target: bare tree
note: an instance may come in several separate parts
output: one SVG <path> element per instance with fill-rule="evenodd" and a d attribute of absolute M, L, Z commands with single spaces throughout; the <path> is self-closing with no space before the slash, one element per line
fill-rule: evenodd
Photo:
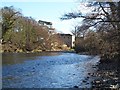
<path fill-rule="evenodd" d="M 104 40 L 102 36 L 101 37 L 101 38 L 104 42 L 104 45 L 106 42 L 106 45 L 111 45 L 111 41 L 114 48 L 114 50 L 110 52 L 108 51 L 110 50 L 104 49 L 105 52 L 102 54 L 104 55 L 109 52 L 108 57 L 119 57 L 120 53 L 120 46 L 119 48 L 120 42 L 120 12 L 119 14 L 120 10 L 120 1 L 118 2 L 92 2 L 88 4 L 90 5 L 86 5 L 89 9 L 89 7 L 93 7 L 93 8 L 89 14 L 82 14 L 82 11 L 78 13 L 70 13 L 64 14 L 62 18 L 60 19 L 65 20 L 66 20 L 74 18 L 84 18 L 83 23 L 83 25 L 84 29 L 83 27 L 84 31 L 86 27 L 86 29 L 90 29 L 88 28 L 93 27 L 96 31 L 97 34 L 101 32 L 103 32 L 100 34 L 104 33 L 105 36 L 105 34 L 108 35 L 104 37 Z M 114 54 L 115 53 L 117 54 Z"/>

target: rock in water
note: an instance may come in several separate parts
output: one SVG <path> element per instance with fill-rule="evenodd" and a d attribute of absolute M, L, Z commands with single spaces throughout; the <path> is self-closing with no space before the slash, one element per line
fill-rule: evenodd
<path fill-rule="evenodd" d="M 74 88 L 80 88 L 78 86 L 74 86 Z"/>

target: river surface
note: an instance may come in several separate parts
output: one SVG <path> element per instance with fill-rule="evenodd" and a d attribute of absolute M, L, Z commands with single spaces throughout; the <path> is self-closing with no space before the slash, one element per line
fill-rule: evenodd
<path fill-rule="evenodd" d="M 72 87 L 77 86 L 80 88 L 90 88 L 91 86 L 91 80 L 88 74 L 96 71 L 96 68 L 93 68 L 93 65 L 96 65 L 99 60 L 99 57 L 97 56 L 82 55 L 74 53 L 55 52 L 44 52 L 40 53 L 30 53 L 26 54 L 22 53 L 7 53 L 2 55 L 2 60 L 3 64 L 2 69 L 2 82 L 3 88 L 74 88 Z"/>

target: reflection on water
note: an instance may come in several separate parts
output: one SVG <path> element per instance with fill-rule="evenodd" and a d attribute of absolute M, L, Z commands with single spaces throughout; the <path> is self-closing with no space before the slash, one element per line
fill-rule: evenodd
<path fill-rule="evenodd" d="M 55 53 L 57 52 L 42 52 L 38 53 L 2 53 L 2 63 L 3 65 L 7 65 L 14 64 L 21 63 L 26 60 L 34 60 L 37 58 L 35 57 L 42 56 L 51 56 L 60 55 L 61 53 L 62 52 Z"/>

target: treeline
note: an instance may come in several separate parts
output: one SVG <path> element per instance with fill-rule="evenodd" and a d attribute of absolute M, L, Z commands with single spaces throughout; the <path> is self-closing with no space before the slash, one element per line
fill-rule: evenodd
<path fill-rule="evenodd" d="M 101 55 L 101 59 L 105 59 L 106 61 L 109 60 L 113 60 L 117 59 L 117 61 L 119 57 L 118 53 L 119 54 L 117 50 L 118 50 L 119 46 L 118 48 L 118 42 L 117 40 L 116 42 L 117 38 L 114 32 L 112 31 L 114 30 L 109 30 L 109 32 L 104 31 L 100 31 L 96 32 L 92 30 L 87 30 L 85 36 L 83 37 L 76 37 L 76 41 L 75 43 L 76 45 L 75 50 L 78 52 L 87 52 L 89 54 L 93 54 L 91 55 L 96 54 L 94 55 L 98 54 Z M 107 27 L 105 30 L 108 29 Z"/>
<path fill-rule="evenodd" d="M 76 41 L 75 43 L 76 45 L 75 50 L 78 52 L 87 52 L 91 54 L 97 54 L 101 55 L 101 61 L 103 60 L 108 61 L 112 61 L 119 60 L 120 54 L 120 1 L 118 2 L 95 2 L 85 3 L 84 6 L 88 8 L 91 12 L 90 12 L 86 14 L 82 13 L 82 11 L 80 12 L 73 12 L 62 15 L 64 16 L 60 19 L 64 20 L 76 18 L 83 18 L 82 25 L 80 25 L 78 24 L 72 32 L 75 36 L 76 37 Z"/>
<path fill-rule="evenodd" d="M 0 13 L 1 11 L 1 19 L 0 23 L 2 27 L 1 28 L 2 33 L 2 37 L 0 38 L 2 47 L 2 52 L 18 52 L 37 51 L 53 50 L 57 49 L 61 49 L 59 42 L 57 42 L 58 45 L 56 46 L 56 41 L 61 41 L 54 35 L 52 34 L 55 33 L 55 29 L 50 27 L 49 26 L 38 23 L 38 21 L 37 21 L 31 17 L 27 17 L 23 15 L 22 14 L 19 10 L 16 9 L 12 6 L 8 7 L 5 7 L 1 8 Z"/>

